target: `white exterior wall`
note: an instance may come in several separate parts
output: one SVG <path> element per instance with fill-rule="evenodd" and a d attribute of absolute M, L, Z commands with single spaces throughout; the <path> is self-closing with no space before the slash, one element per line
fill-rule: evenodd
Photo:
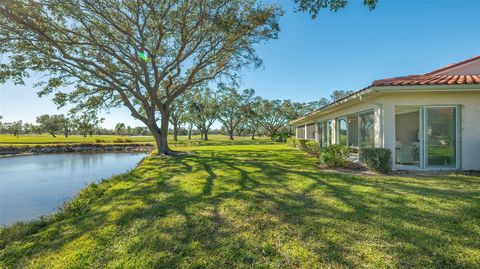
<path fill-rule="evenodd" d="M 395 130 L 395 106 L 400 105 L 416 105 L 420 106 L 437 105 L 459 105 L 461 121 L 460 124 L 460 169 L 465 170 L 480 170 L 480 90 L 473 91 L 451 92 L 423 92 L 425 93 L 411 91 L 403 93 L 394 93 L 376 94 L 370 98 L 362 100 L 356 99 L 351 101 L 352 105 L 347 106 L 343 106 L 327 114 L 315 117 L 297 124 L 302 125 L 314 122 L 321 122 L 333 120 L 335 128 L 333 134 L 333 143 L 336 143 L 336 119 L 340 117 L 370 110 L 374 110 L 375 122 L 375 147 L 382 147 L 389 148 L 392 152 L 392 159 L 396 156 L 395 149 L 396 145 Z M 324 132 L 328 131 L 325 127 Z"/>
<path fill-rule="evenodd" d="M 467 63 L 441 71 L 435 73 L 435 75 L 463 75 L 480 74 L 480 59 Z"/>
<path fill-rule="evenodd" d="M 380 122 L 380 118 L 377 119 L 377 115 L 379 118 L 381 114 L 381 104 L 376 104 L 364 101 L 364 102 L 358 103 L 349 107 L 340 109 L 324 116 L 316 117 L 304 123 L 298 124 L 298 126 L 304 125 L 315 122 L 326 122 L 332 119 L 334 131 L 333 132 L 332 143 L 336 143 L 337 141 L 336 123 L 336 119 L 350 114 L 354 114 L 370 110 L 378 111 L 378 113 L 375 113 L 375 134 L 380 134 L 380 123 L 377 127 L 377 122 Z M 327 132 L 327 126 L 324 126 L 324 132 Z M 377 139 L 375 139 L 376 146 L 377 148 Z M 378 147 L 381 147 L 381 144 L 378 144 Z"/>
<path fill-rule="evenodd" d="M 395 147 L 396 143 L 395 134 L 395 106 L 400 105 L 417 105 L 421 106 L 436 105 L 460 105 L 460 115 L 461 119 L 460 126 L 460 160 L 461 164 L 460 168 L 463 170 L 480 170 L 480 91 L 476 92 L 466 92 L 448 93 L 444 92 L 426 93 L 402 93 L 390 94 L 379 97 L 377 100 L 383 104 L 384 140 L 384 147 L 392 150 L 392 156 L 395 156 Z"/>

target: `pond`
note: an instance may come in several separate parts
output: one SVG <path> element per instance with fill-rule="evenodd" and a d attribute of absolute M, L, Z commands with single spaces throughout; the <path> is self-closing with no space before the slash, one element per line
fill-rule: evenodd
<path fill-rule="evenodd" d="M 66 201 L 74 196 L 77 192 L 90 183 L 122 173 L 135 167 L 140 160 L 145 157 L 146 153 L 66 153 L 64 154 L 47 154 L 0 158 L 0 225 L 8 225 L 18 221 L 29 220 L 55 211 Z"/>

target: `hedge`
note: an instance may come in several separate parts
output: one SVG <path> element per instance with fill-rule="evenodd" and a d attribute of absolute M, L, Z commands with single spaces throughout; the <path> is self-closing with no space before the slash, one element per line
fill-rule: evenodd
<path fill-rule="evenodd" d="M 275 142 L 286 142 L 287 140 L 290 136 L 290 135 L 285 133 L 283 134 L 275 134 L 271 135 L 271 140 Z"/>
<path fill-rule="evenodd" d="M 392 162 L 391 153 L 390 149 L 382 148 L 361 148 L 359 156 L 360 161 L 364 163 L 370 169 L 384 173 L 387 173 L 391 171 L 391 166 Z"/>
<path fill-rule="evenodd" d="M 321 156 L 321 158 L 322 162 L 331 167 L 340 167 L 344 166 L 346 161 L 347 155 L 347 147 L 343 145 L 336 144 L 332 144 L 322 149 Z"/>
<path fill-rule="evenodd" d="M 305 145 L 305 151 L 310 155 L 314 157 L 319 158 L 321 153 L 320 146 L 320 145 L 318 142 L 314 141 L 307 141 Z"/>
<path fill-rule="evenodd" d="M 305 151 L 306 151 L 307 148 L 306 143 L 310 141 L 306 139 L 299 139 L 297 140 L 298 142 L 297 146 L 300 150 Z"/>

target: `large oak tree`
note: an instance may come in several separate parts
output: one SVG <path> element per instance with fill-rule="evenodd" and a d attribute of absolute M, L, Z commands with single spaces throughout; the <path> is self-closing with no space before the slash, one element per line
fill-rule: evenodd
<path fill-rule="evenodd" d="M 248 107 L 253 98 L 255 91 L 251 89 L 246 89 L 240 92 L 236 89 L 231 87 L 227 87 L 226 85 L 220 84 L 218 88 L 219 94 L 220 105 L 218 115 L 218 119 L 222 124 L 227 132 L 230 140 L 234 140 L 234 133 L 237 128 L 242 121 L 245 122 L 248 116 Z"/>
<path fill-rule="evenodd" d="M 7 62 L 0 65 L 0 83 L 10 79 L 20 84 L 32 71 L 46 75 L 50 78 L 42 82 L 40 94 L 55 94 L 54 100 L 58 105 L 73 104 L 79 109 L 94 109 L 121 106 L 127 107 L 133 116 L 147 126 L 155 138 L 159 154 L 170 154 L 167 141 L 170 106 L 175 99 L 186 91 L 222 76 L 232 77 L 236 71 L 247 65 L 258 66 L 262 61 L 255 55 L 254 45 L 277 37 L 279 29 L 277 20 L 282 11 L 275 5 L 264 6 L 255 0 L 1 0 L 0 5 L 0 53 L 7 57 Z M 161 124 L 157 124 L 159 116 Z"/>

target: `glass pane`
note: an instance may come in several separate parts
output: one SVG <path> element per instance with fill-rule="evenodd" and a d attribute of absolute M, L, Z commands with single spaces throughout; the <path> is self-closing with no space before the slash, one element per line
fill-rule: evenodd
<path fill-rule="evenodd" d="M 328 122 L 323 122 L 323 136 L 324 146 L 326 146 L 329 144 L 328 131 L 329 133 L 328 128 Z"/>
<path fill-rule="evenodd" d="M 300 139 L 305 139 L 305 126 L 298 126 L 297 129 L 297 138 Z"/>
<path fill-rule="evenodd" d="M 355 116 L 350 116 L 347 118 L 348 124 L 347 128 L 348 130 L 348 139 L 349 147 L 358 147 L 358 119 L 357 115 L 353 115 Z"/>
<path fill-rule="evenodd" d="M 324 142 L 323 141 L 323 132 L 324 134 L 323 127 L 323 123 L 321 122 L 318 123 L 318 129 L 319 127 L 318 132 L 319 132 L 318 135 L 320 147 L 323 147 Z"/>
<path fill-rule="evenodd" d="M 449 108 L 426 108 L 426 124 L 427 154 L 427 166 L 435 166 L 456 167 L 456 123 L 455 108 L 451 107 Z"/>
<path fill-rule="evenodd" d="M 306 126 L 307 130 L 307 135 L 306 139 L 312 140 L 315 139 L 315 128 L 316 128 L 315 124 L 310 124 Z"/>
<path fill-rule="evenodd" d="M 369 148 L 373 148 L 374 146 L 374 114 L 372 111 L 371 113 L 367 113 L 359 115 L 359 145 L 360 147 Z"/>
<path fill-rule="evenodd" d="M 327 126 L 328 130 L 326 131 L 328 132 L 327 137 L 327 144 L 330 145 L 332 144 L 333 134 L 333 121 L 328 121 Z"/>
<path fill-rule="evenodd" d="M 420 119 L 420 107 L 416 106 L 397 106 L 395 110 L 395 124 L 396 146 L 396 151 L 395 156 L 396 164 L 407 165 L 420 166 Z"/>
<path fill-rule="evenodd" d="M 338 122 L 338 134 L 339 136 L 337 141 L 338 143 L 339 144 L 347 146 L 347 123 L 346 119 L 339 119 Z"/>

